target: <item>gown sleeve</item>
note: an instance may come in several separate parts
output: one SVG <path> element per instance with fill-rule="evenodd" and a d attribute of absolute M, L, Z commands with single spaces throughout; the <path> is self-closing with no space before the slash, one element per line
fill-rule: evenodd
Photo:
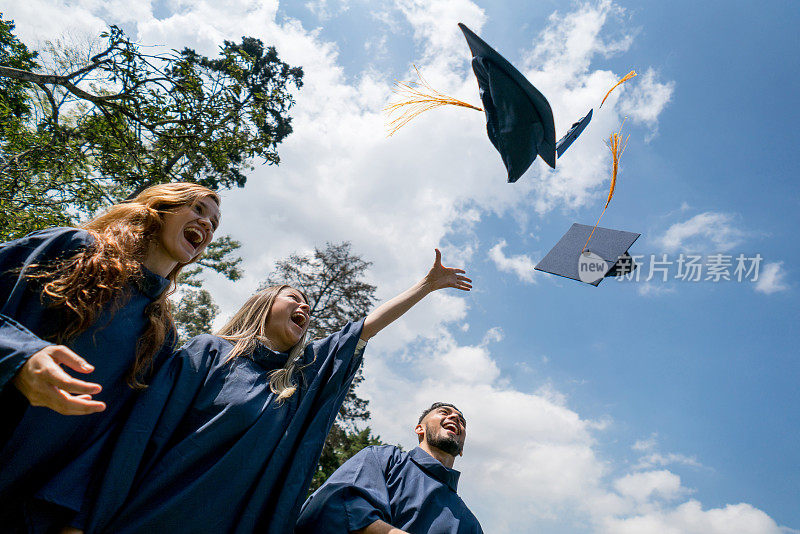
<path fill-rule="evenodd" d="M 38 337 L 19 323 L 4 315 L 0 314 L 0 390 L 5 390 L 20 369 L 32 355 L 53 344 Z"/>
<path fill-rule="evenodd" d="M 391 524 L 390 499 L 386 482 L 386 472 L 389 464 L 392 460 L 394 447 L 366 447 L 343 464 L 305 503 L 295 530 L 295 534 L 329 534 L 351 532 L 364 528 L 378 520 Z"/>
<path fill-rule="evenodd" d="M 339 331 L 326 337 L 312 341 L 306 348 L 303 358 L 305 362 L 302 372 L 303 378 L 311 383 L 321 373 L 330 379 L 334 377 L 344 377 L 344 381 L 349 380 L 354 375 L 361 363 L 364 349 L 367 342 L 360 339 L 365 317 L 357 321 L 349 322 Z"/>
<path fill-rule="evenodd" d="M 37 312 L 20 305 L 30 297 L 32 283 L 26 276 L 33 265 L 45 265 L 69 256 L 92 243 L 92 238 L 87 232 L 71 228 L 54 228 L 37 232 L 20 239 L 0 244 L 0 391 L 5 391 L 11 381 L 30 356 L 48 346 L 54 344 L 39 337 L 28 329 L 25 325 L 26 314 Z M 41 303 L 37 298 L 36 305 L 41 308 Z"/>

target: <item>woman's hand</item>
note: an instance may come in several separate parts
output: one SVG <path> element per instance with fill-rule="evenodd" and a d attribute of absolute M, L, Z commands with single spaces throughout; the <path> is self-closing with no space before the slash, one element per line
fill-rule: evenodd
<path fill-rule="evenodd" d="M 60 365 L 64 365 L 75 371 L 86 374 L 93 371 L 95 368 L 68 348 L 60 345 L 51 345 L 32 355 L 13 379 L 13 384 L 28 400 L 32 406 L 47 407 L 63 415 L 83 415 L 103 411 L 106 407 L 105 403 L 92 400 L 91 396 L 100 392 L 102 388 L 99 384 L 82 381 L 74 378 L 64 371 Z"/>
<path fill-rule="evenodd" d="M 455 288 L 466 291 L 470 291 L 472 287 L 470 278 L 464 276 L 465 272 L 463 269 L 444 267 L 441 262 L 441 253 L 439 249 L 435 249 L 435 258 L 434 265 L 422 281 L 431 291 L 433 291 L 447 287 Z"/>
<path fill-rule="evenodd" d="M 464 275 L 465 271 L 461 269 L 443 267 L 441 260 L 441 252 L 435 248 L 435 261 L 433 266 L 426 276 L 410 288 L 381 305 L 366 317 L 360 338 L 366 342 L 381 330 L 396 320 L 432 291 L 448 287 L 469 291 L 472 287 L 471 280 Z"/>

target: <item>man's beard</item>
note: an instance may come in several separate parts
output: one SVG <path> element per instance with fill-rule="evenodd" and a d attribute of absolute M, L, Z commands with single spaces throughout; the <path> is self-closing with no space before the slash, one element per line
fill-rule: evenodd
<path fill-rule="evenodd" d="M 430 432 L 426 432 L 427 444 L 453 456 L 459 455 L 462 451 L 462 447 L 456 436 L 451 435 L 446 432 Z"/>

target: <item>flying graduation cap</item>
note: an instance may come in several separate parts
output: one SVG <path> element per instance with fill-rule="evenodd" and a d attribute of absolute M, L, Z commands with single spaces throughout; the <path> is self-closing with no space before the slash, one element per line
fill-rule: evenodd
<path fill-rule="evenodd" d="M 487 121 L 487 135 L 500 154 L 508 172 L 508 182 L 516 182 L 539 155 L 552 168 L 556 168 L 556 161 L 578 137 L 591 121 L 593 109 L 572 125 L 563 137 L 556 141 L 553 113 L 547 99 L 517 69 L 490 46 L 463 24 L 459 23 L 473 56 L 472 67 L 478 82 L 483 108 L 478 107 L 443 94 L 430 86 L 417 69 L 420 82 L 396 82 L 394 92 L 405 99 L 384 108 L 389 113 L 400 112 L 399 116 L 389 123 L 389 136 L 422 112 L 443 105 L 452 105 L 484 111 Z M 606 93 L 600 107 L 614 88 L 637 74 L 633 70 Z"/>
<path fill-rule="evenodd" d="M 473 56 L 472 67 L 478 82 L 480 94 L 487 120 L 487 132 L 491 141 L 500 154 L 508 172 L 508 182 L 515 182 L 522 176 L 538 155 L 552 168 L 556 168 L 556 161 L 588 125 L 592 116 L 592 110 L 584 117 L 572 125 L 566 135 L 556 142 L 553 112 L 545 96 L 539 91 L 509 62 L 465 25 L 459 23 Z"/>
<path fill-rule="evenodd" d="M 633 271 L 637 267 L 628 253 L 628 250 L 641 234 L 574 223 L 561 239 L 534 268 L 538 270 L 597 286 L 605 277 L 622 275 Z M 591 245 L 584 249 L 591 234 Z"/>
<path fill-rule="evenodd" d="M 599 222 L 609 205 L 615 191 L 620 158 L 627 144 L 627 137 L 623 142 L 620 128 L 620 132 L 611 134 L 608 143 L 612 156 L 612 176 L 608 198 L 603 210 L 594 227 L 575 223 L 561 239 L 535 267 L 535 269 L 597 286 L 605 277 L 623 275 L 631 272 L 637 267 L 627 251 L 641 234 L 598 227 Z"/>

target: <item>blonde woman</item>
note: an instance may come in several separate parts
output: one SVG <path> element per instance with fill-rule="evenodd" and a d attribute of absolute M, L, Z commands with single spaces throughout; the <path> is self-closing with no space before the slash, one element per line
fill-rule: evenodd
<path fill-rule="evenodd" d="M 286 286 L 271 287 L 255 294 L 216 336 L 204 335 L 193 339 L 182 348 L 170 368 L 157 375 L 124 428 L 94 504 L 87 507 L 86 519 L 72 523 L 91 532 L 291 533 L 327 435 L 361 361 L 365 342 L 433 291 L 447 287 L 470 291 L 471 283 L 462 270 L 443 267 L 438 249 L 434 265 L 422 280 L 360 320 L 346 324 L 338 333 L 306 345 L 305 336 L 310 319 L 307 300 L 299 290 Z"/>
<path fill-rule="evenodd" d="M 116 205 L 79 228 L 54 228 L 33 233 L 24 238 L 0 244 L 0 450 L 0 531 L 47 528 L 51 523 L 60 524 L 80 509 L 88 475 L 105 441 L 128 411 L 137 392 L 143 388 L 151 371 L 173 352 L 174 328 L 167 297 L 181 268 L 197 259 L 211 240 L 219 220 L 219 197 L 212 191 L 196 184 L 176 183 L 150 187 L 131 200 Z M 74 373 L 85 375 L 86 380 L 75 378 Z"/>

